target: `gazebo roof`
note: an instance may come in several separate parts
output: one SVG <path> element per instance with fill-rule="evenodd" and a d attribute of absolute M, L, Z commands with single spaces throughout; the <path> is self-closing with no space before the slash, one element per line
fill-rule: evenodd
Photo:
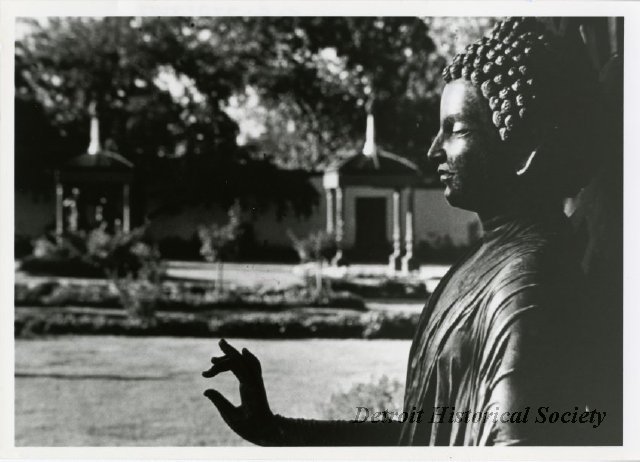
<path fill-rule="evenodd" d="M 57 172 L 57 176 L 59 180 L 64 182 L 101 183 L 128 183 L 132 181 L 134 164 L 122 156 L 116 153 L 104 150 L 100 150 L 94 154 L 86 153 L 75 157 L 66 162 Z"/>
<path fill-rule="evenodd" d="M 326 188 L 353 186 L 366 186 L 395 189 L 408 187 L 421 188 L 428 188 L 433 187 L 433 183 L 429 177 L 425 175 L 417 164 L 403 157 L 377 147 L 375 155 L 366 155 L 359 152 L 331 164 L 325 171 L 323 183 Z"/>
<path fill-rule="evenodd" d="M 66 162 L 56 173 L 57 181 L 71 181 L 87 183 L 97 182 L 100 183 L 128 183 L 132 181 L 134 164 L 119 154 L 101 148 L 99 132 L 99 123 L 95 111 L 95 102 L 90 107 L 91 118 L 90 139 L 90 143 L 86 153 L 73 158 Z"/>
<path fill-rule="evenodd" d="M 116 153 L 109 151 L 103 150 L 93 154 L 86 153 L 73 158 L 66 162 L 63 168 L 65 170 L 86 170 L 109 171 L 128 171 L 134 168 L 134 164 L 124 157 Z"/>
<path fill-rule="evenodd" d="M 375 156 L 368 156 L 362 153 L 357 153 L 351 156 L 333 163 L 327 168 L 326 172 L 336 172 L 342 175 L 360 174 L 373 175 L 421 175 L 419 167 L 414 163 L 407 159 L 382 149 L 378 147 Z"/>
<path fill-rule="evenodd" d="M 328 189 L 350 186 L 361 186 L 400 189 L 408 187 L 419 188 L 432 186 L 432 181 L 426 177 L 418 165 L 408 159 L 385 150 L 375 144 L 374 116 L 370 112 L 367 116 L 367 121 L 365 142 L 361 152 L 357 152 L 346 158 L 333 163 L 325 170 L 323 181 L 324 187 Z"/>

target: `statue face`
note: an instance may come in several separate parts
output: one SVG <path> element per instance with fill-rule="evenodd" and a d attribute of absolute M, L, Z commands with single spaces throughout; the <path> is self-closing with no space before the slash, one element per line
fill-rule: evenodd
<path fill-rule="evenodd" d="M 491 120 L 491 112 L 487 103 L 477 88 L 467 81 L 459 79 L 451 82 L 445 86 L 441 99 L 440 116 L 440 129 L 428 153 L 429 159 L 437 164 L 440 179 L 445 187 L 445 198 L 453 206 L 478 212 L 488 211 L 507 193 L 510 176 L 507 159 L 502 153 L 503 147 L 497 131 Z"/>

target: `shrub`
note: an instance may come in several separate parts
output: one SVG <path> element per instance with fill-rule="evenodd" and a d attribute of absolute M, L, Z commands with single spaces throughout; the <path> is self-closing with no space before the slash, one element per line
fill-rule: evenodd
<path fill-rule="evenodd" d="M 323 279 L 323 264 L 333 258 L 337 251 L 337 242 L 334 235 L 323 231 L 312 232 L 305 238 L 299 238 L 289 229 L 288 234 L 292 242 L 292 244 L 298 255 L 301 263 L 305 263 L 312 262 L 317 264 L 315 275 L 315 285 L 318 296 L 321 296 L 324 288 Z"/>
<path fill-rule="evenodd" d="M 411 338 L 418 322 L 419 313 L 405 312 L 378 312 L 374 313 L 370 313 L 369 318 L 362 336 L 369 339 L 378 338 Z"/>
<path fill-rule="evenodd" d="M 344 290 L 368 298 L 392 298 L 405 299 L 426 300 L 429 294 L 423 281 L 415 279 L 405 278 L 392 278 L 387 276 L 363 277 L 347 277 L 331 279 L 331 287 L 336 290 Z"/>
<path fill-rule="evenodd" d="M 304 286 L 294 286 L 281 289 L 268 289 L 258 290 L 240 287 L 222 293 L 212 288 L 209 283 L 197 282 L 167 281 L 155 284 L 147 280 L 121 279 L 116 283 L 111 281 L 91 281 L 77 282 L 54 280 L 43 280 L 16 282 L 14 286 L 15 306 L 60 306 L 105 307 L 131 306 L 135 303 L 139 303 L 138 309 L 143 312 L 151 308 L 178 311 L 195 311 L 200 312 L 208 309 L 237 307 L 255 309 L 262 308 L 274 309 L 298 307 L 311 307 L 344 308 L 359 310 L 365 310 L 366 306 L 362 298 L 348 292 L 326 292 L 319 298 L 315 292 Z"/>
<path fill-rule="evenodd" d="M 123 277 L 130 274 L 135 277 L 156 278 L 164 272 L 159 253 L 156 247 L 150 243 L 146 236 L 146 227 L 141 227 L 127 233 L 120 231 L 110 235 L 102 226 L 86 232 L 82 231 L 67 232 L 60 236 L 53 234 L 46 234 L 34 240 L 32 255 L 25 260 L 20 268 L 26 272 L 59 276 L 81 276 L 104 277 L 105 275 Z"/>
<path fill-rule="evenodd" d="M 297 253 L 301 263 L 312 262 L 330 261 L 335 255 L 337 251 L 337 243 L 333 234 L 322 231 L 313 232 L 304 238 L 299 238 L 289 229 L 288 234 Z"/>
<path fill-rule="evenodd" d="M 331 420 L 339 419 L 346 419 L 353 420 L 357 412 L 357 407 L 365 407 L 375 412 L 386 410 L 390 412 L 401 411 L 403 407 L 402 402 L 403 384 L 397 380 L 391 380 L 388 376 L 384 375 L 377 380 L 373 380 L 367 383 L 357 383 L 351 386 L 349 390 L 332 394 L 328 403 L 324 404 L 321 408 L 323 418 Z"/>
<path fill-rule="evenodd" d="M 207 262 L 218 262 L 218 290 L 222 292 L 223 286 L 223 267 L 224 261 L 228 260 L 230 256 L 237 252 L 237 244 L 242 228 L 240 218 L 241 211 L 238 202 L 228 210 L 228 222 L 223 225 L 213 223 L 206 226 L 200 226 L 198 230 L 198 235 L 201 241 L 200 254 Z"/>
<path fill-rule="evenodd" d="M 94 275 L 99 274 L 108 278 L 117 292 L 121 303 L 133 318 L 152 320 L 154 307 L 160 293 L 159 284 L 165 269 L 158 251 L 146 238 L 146 227 L 139 227 L 130 232 L 117 231 L 113 234 L 108 233 L 103 225 L 88 232 L 82 231 L 68 232 L 61 236 L 45 235 L 35 241 L 32 259 L 23 263 L 22 267 L 23 271 L 49 269 L 51 275 L 76 275 L 73 270 Z M 39 300 L 46 305 L 62 305 L 77 298 L 68 287 L 58 286 L 46 297 L 40 295 Z M 93 301 L 97 303 L 109 298 L 101 294 L 94 294 Z M 16 285 L 16 301 L 20 294 Z M 88 294 L 85 289 L 83 295 Z"/>
<path fill-rule="evenodd" d="M 14 324 L 16 337 L 52 334 L 123 335 L 155 335 L 261 338 L 380 338 L 409 339 L 413 337 L 419 314 L 371 313 L 361 313 L 353 311 L 289 310 L 268 312 L 264 311 L 181 313 L 159 313 L 151 319 L 128 317 L 116 312 L 107 312 L 84 308 L 51 308 L 44 309 L 16 309 Z"/>

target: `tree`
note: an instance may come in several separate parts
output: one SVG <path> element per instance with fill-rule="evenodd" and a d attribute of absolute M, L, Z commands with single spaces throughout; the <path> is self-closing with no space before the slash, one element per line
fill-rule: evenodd
<path fill-rule="evenodd" d="M 152 178 L 159 158 L 172 158 L 206 156 L 214 159 L 216 164 L 223 164 L 239 154 L 235 141 L 237 127 L 217 103 L 230 94 L 229 79 L 214 78 L 200 89 L 192 77 L 180 71 L 191 67 L 201 71 L 195 76 L 201 81 L 207 81 L 209 67 L 193 65 L 194 53 L 186 53 L 188 43 L 175 38 L 182 37 L 181 28 L 190 23 L 186 18 L 51 18 L 44 22 L 30 21 L 31 32 L 16 43 L 16 92 L 17 106 L 31 108 L 31 113 L 24 111 L 16 114 L 16 125 L 25 133 L 48 125 L 56 132 L 45 141 L 54 140 L 54 159 L 47 158 L 51 151 L 50 145 L 42 143 L 17 144 L 16 158 L 43 159 L 31 168 L 56 166 L 67 158 L 80 154 L 88 144 L 89 103 L 96 102 L 104 144 L 129 158 Z M 188 162 L 169 162 L 175 172 L 169 185 L 179 193 L 192 171 Z M 47 124 L 34 119 L 41 112 L 45 115 Z"/>
<path fill-rule="evenodd" d="M 206 226 L 199 227 L 198 234 L 201 244 L 200 252 L 203 258 L 209 262 L 217 262 L 218 266 L 218 277 L 217 292 L 222 293 L 224 288 L 223 271 L 224 261 L 228 259 L 234 252 L 235 248 L 235 244 L 240 236 L 241 229 L 240 214 L 241 212 L 239 204 L 236 204 L 228 210 L 228 222 L 223 225 L 213 223 Z"/>
<path fill-rule="evenodd" d="M 378 143 L 390 150 L 413 159 L 421 158 L 437 126 L 437 105 L 444 52 L 434 44 L 430 27 L 443 35 L 447 22 L 407 17 L 376 18 L 312 17 L 202 17 L 108 17 L 104 18 L 52 18 L 22 21 L 26 31 L 16 44 L 16 185 L 30 189 L 49 187 L 41 172 L 50 171 L 70 157 L 82 153 L 88 144 L 89 103 L 96 102 L 104 145 L 132 160 L 137 170 L 137 186 L 146 188 L 171 207 L 193 202 L 215 202 L 227 207 L 239 198 L 244 201 L 265 200 L 278 203 L 282 210 L 294 205 L 285 196 L 255 196 L 264 192 L 250 189 L 240 170 L 254 168 L 274 175 L 275 170 L 264 167 L 265 162 L 289 169 L 316 170 L 361 148 L 366 116 L 365 105 L 374 98 Z M 295 196 L 307 199 L 307 209 L 317 198 L 291 184 Z M 251 121 L 263 128 L 247 138 L 244 126 Z M 244 187 L 229 186 L 233 181 Z"/>
<path fill-rule="evenodd" d="M 413 157 L 423 154 L 425 145 L 437 124 L 438 80 L 444 63 L 435 52 L 435 47 L 425 23 L 417 18 L 331 18 L 251 18 L 254 35 L 270 38 L 265 42 L 277 44 L 264 58 L 267 65 L 256 74 L 250 76 L 251 92 L 256 92 L 266 110 L 248 115 L 267 129 L 255 140 L 279 155 L 273 161 L 288 168 L 322 168 L 334 159 L 360 150 L 363 140 L 366 117 L 365 105 L 375 96 L 375 111 L 379 143 L 402 155 Z"/>
<path fill-rule="evenodd" d="M 334 235 L 323 231 L 312 232 L 306 238 L 299 238 L 289 229 L 288 234 L 294 248 L 298 254 L 301 263 L 313 263 L 316 265 L 315 272 L 316 296 L 321 296 L 323 289 L 323 265 L 334 257 L 337 251 L 337 244 Z"/>

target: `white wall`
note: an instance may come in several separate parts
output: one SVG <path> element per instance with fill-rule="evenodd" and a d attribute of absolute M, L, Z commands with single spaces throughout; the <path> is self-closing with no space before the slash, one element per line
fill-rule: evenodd
<path fill-rule="evenodd" d="M 427 241 L 433 244 L 448 235 L 454 245 L 463 245 L 469 241 L 469 225 L 478 221 L 475 214 L 450 207 L 446 200 L 441 189 L 422 189 L 415 192 L 415 242 Z M 297 237 L 304 237 L 314 230 L 326 229 L 326 199 L 321 177 L 312 177 L 311 182 L 318 191 L 320 202 L 309 217 L 297 217 L 290 213 L 279 221 L 274 206 L 245 216 L 252 220 L 257 241 L 268 245 L 289 246 L 290 240 L 287 231 L 291 230 Z M 187 240 L 192 238 L 199 225 L 214 222 L 224 222 L 227 218 L 226 211 L 218 207 L 192 207 L 175 214 L 159 216 L 150 223 L 150 233 L 156 238 L 178 237 Z M 15 202 L 15 228 L 16 234 L 35 236 L 42 234 L 45 228 L 54 224 L 55 217 L 53 195 L 42 198 L 37 198 L 29 194 L 16 191 Z M 352 187 L 344 189 L 345 246 L 353 246 L 356 234 L 355 211 L 356 199 L 360 197 L 385 197 L 387 205 L 387 240 L 392 241 L 393 225 L 393 190 L 367 187 Z M 404 237 L 404 223 L 407 201 L 406 190 L 402 193 L 401 224 Z"/>
<path fill-rule="evenodd" d="M 432 243 L 448 235 L 454 245 L 462 245 L 469 242 L 469 227 L 479 223 L 476 214 L 450 206 L 444 197 L 443 190 L 438 189 L 416 190 L 415 207 L 415 225 L 416 233 L 415 242 L 426 241 Z"/>
<path fill-rule="evenodd" d="M 462 245 L 467 244 L 472 236 L 469 235 L 470 226 L 478 226 L 477 214 L 452 207 L 447 202 L 441 189 L 421 189 L 415 191 L 414 204 L 414 242 L 426 241 L 435 244 L 448 236 L 454 245 Z M 347 247 L 354 245 L 356 233 L 356 216 L 355 212 L 357 199 L 364 197 L 380 197 L 386 199 L 387 223 L 387 239 L 391 243 L 393 232 L 393 189 L 387 188 L 357 187 L 349 187 L 344 190 L 344 211 L 345 229 L 344 242 Z M 405 227 L 405 219 L 408 202 L 408 190 L 404 189 L 401 195 L 401 234 L 404 241 Z M 324 225 L 326 221 L 318 219 Z M 323 196 L 323 210 L 325 200 Z"/>
<path fill-rule="evenodd" d="M 291 230 L 297 237 L 304 237 L 313 231 L 325 229 L 326 223 L 326 204 L 324 190 L 321 185 L 322 177 L 312 177 L 310 181 L 320 194 L 319 203 L 308 217 L 298 217 L 290 211 L 281 219 L 278 218 L 276 208 L 272 206 L 255 212 L 247 211 L 243 214 L 243 218 L 248 220 L 253 224 L 256 242 L 268 245 L 285 246 L 291 246 L 291 241 L 287 230 Z M 198 207 L 185 208 L 177 214 L 167 214 L 156 217 L 150 224 L 149 231 L 154 238 L 159 239 L 170 237 L 176 237 L 184 239 L 191 239 L 199 226 L 215 222 L 224 223 L 227 219 L 227 211 L 217 206 L 208 207 L 200 206 Z"/>

